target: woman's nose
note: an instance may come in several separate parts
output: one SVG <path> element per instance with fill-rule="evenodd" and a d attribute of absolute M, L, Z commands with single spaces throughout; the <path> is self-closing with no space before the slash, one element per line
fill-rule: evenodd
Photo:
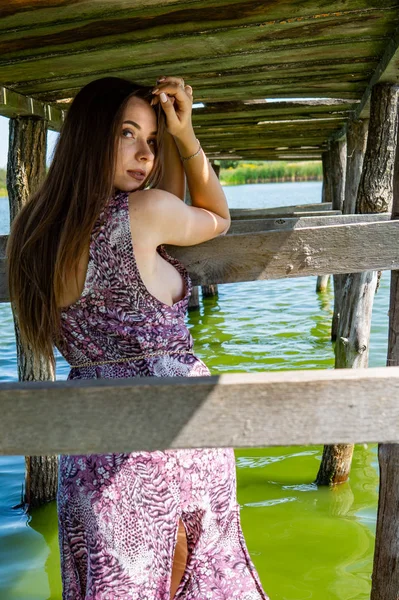
<path fill-rule="evenodd" d="M 151 148 L 149 144 L 145 142 L 142 142 L 137 149 L 137 153 L 141 159 L 144 158 L 149 161 L 153 157 L 153 153 Z"/>

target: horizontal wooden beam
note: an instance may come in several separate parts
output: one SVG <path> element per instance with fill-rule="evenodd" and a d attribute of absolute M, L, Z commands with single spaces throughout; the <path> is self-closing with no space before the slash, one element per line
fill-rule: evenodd
<path fill-rule="evenodd" d="M 399 84 L 399 26 L 389 41 L 387 42 L 385 50 L 371 77 L 367 86 L 355 110 L 348 121 L 329 138 L 335 140 L 344 139 L 351 120 L 366 119 L 370 116 L 370 104 L 372 89 L 377 83 L 386 83 Z"/>
<path fill-rule="evenodd" d="M 369 117 L 371 93 L 373 86 L 378 83 L 386 83 L 399 84 L 399 27 L 398 27 L 389 41 L 387 42 L 385 51 L 379 62 L 359 103 L 354 114 L 354 119 L 365 118 Z"/>
<path fill-rule="evenodd" d="M 53 105 L 44 103 L 34 99 L 15 92 L 4 87 L 0 86 L 0 115 L 10 118 L 20 116 L 31 116 L 48 121 L 48 128 L 57 131 L 59 131 L 64 120 L 66 111 L 63 110 Z"/>
<path fill-rule="evenodd" d="M 275 230 L 222 236 L 202 244 L 188 247 L 166 246 L 167 250 L 187 267 L 194 285 L 203 285 L 317 275 L 360 272 L 370 270 L 386 270 L 399 269 L 399 220 L 378 221 L 368 222 L 284 230 Z M 8 291 L 6 283 L 6 266 L 5 251 L 7 236 L 0 236 L 0 302 L 8 301 Z"/>
<path fill-rule="evenodd" d="M 302 216 L 299 212 L 297 217 L 289 217 L 245 219 L 239 219 L 233 220 L 227 235 L 242 233 L 251 233 L 263 231 L 278 230 L 286 230 L 301 229 L 309 227 L 331 226 L 332 225 L 356 223 L 377 222 L 387 221 L 391 220 L 391 213 L 367 214 L 344 214 L 332 215 L 328 214 L 321 216 Z"/>
<path fill-rule="evenodd" d="M 183 377 L 74 380 L 55 382 L 0 383 L 0 454 L 31 455 L 107 453 L 174 448 L 217 447 L 254 447 L 276 445 L 364 442 L 399 442 L 399 366 L 367 369 L 346 369 L 235 374 L 209 377 Z"/>
<path fill-rule="evenodd" d="M 322 227 L 313 227 L 283 231 L 271 231 L 223 236 L 197 246 L 183 247 L 169 247 L 170 253 L 184 263 L 189 271 L 194 285 L 200 285 L 316 275 L 360 272 L 370 270 L 390 270 L 399 268 L 399 221 L 391 220 L 387 222 L 360 223 Z"/>
<path fill-rule="evenodd" d="M 332 202 L 317 202 L 317 203 L 283 206 L 278 207 L 260 208 L 230 209 L 230 214 L 232 219 L 241 218 L 267 218 L 267 216 L 271 214 L 280 216 L 306 212 L 326 212 L 332 210 Z"/>

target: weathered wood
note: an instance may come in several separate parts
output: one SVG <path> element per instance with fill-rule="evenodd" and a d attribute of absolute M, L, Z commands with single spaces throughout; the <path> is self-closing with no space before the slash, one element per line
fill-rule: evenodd
<path fill-rule="evenodd" d="M 343 214 L 354 214 L 356 211 L 356 202 L 360 180 L 362 172 L 364 158 L 366 147 L 368 131 L 368 120 L 360 120 L 356 121 L 351 121 L 348 127 L 347 134 L 347 158 L 345 184 L 344 202 L 342 210 Z"/>
<path fill-rule="evenodd" d="M 212 297 L 216 298 L 218 295 L 218 285 L 216 284 L 212 284 L 208 285 L 204 285 L 201 287 L 202 297 L 203 298 L 208 297 Z M 219 180 L 220 174 L 220 164 L 215 164 L 212 160 L 211 164 Z"/>
<path fill-rule="evenodd" d="M 383 213 L 379 214 L 365 214 L 345 215 L 339 214 L 335 215 L 326 214 L 322 216 L 312 217 L 307 216 L 271 218 L 260 219 L 234 220 L 231 225 L 227 235 L 242 233 L 253 233 L 262 231 L 279 230 L 289 230 L 306 228 L 311 227 L 326 226 L 342 224 L 387 221 L 391 219 L 391 213 Z"/>
<path fill-rule="evenodd" d="M 318 203 L 295 205 L 265 208 L 230 209 L 230 214 L 232 219 L 245 218 L 265 218 L 271 215 L 281 216 L 285 215 L 287 216 L 294 213 L 313 212 L 315 211 L 320 212 L 331 212 L 333 208 L 332 202 L 323 202 L 325 203 L 318 202 Z"/>
<path fill-rule="evenodd" d="M 192 287 L 192 292 L 189 299 L 188 309 L 190 310 L 194 310 L 199 308 L 199 287 L 200 286 L 196 285 Z"/>
<path fill-rule="evenodd" d="M 20 116 L 29 117 L 36 117 L 47 121 L 47 127 L 59 131 L 64 120 L 66 111 L 61 109 L 55 105 L 44 103 L 37 100 L 17 93 L 4 87 L 0 86 L 0 115 L 10 118 L 14 118 Z"/>
<path fill-rule="evenodd" d="M 397 137 L 399 88 L 384 84 L 379 84 L 373 89 L 371 99 L 371 111 L 367 144 L 356 204 L 356 211 L 362 213 L 373 213 L 390 211 L 392 205 L 393 169 Z M 370 333 L 373 302 L 378 280 L 378 273 L 374 271 L 349 272 L 344 277 L 334 276 L 334 285 L 339 282 L 339 298 L 338 329 L 335 348 L 335 368 L 367 368 L 368 362 Z M 349 475 L 353 446 L 346 448 L 335 446 L 325 451 L 325 459 L 321 464 L 317 479 L 319 483 L 332 484 L 344 482 Z M 346 476 L 344 471 L 347 467 Z"/>
<path fill-rule="evenodd" d="M 399 442 L 399 367 L 359 370 L 327 370 L 274 372 L 198 377 L 164 377 L 76 380 L 53 382 L 38 382 L 0 383 L 0 454 L 104 453 L 191 447 L 253 447 L 276 445 L 390 441 Z M 108 410 L 111 397 L 113 410 Z"/>
<path fill-rule="evenodd" d="M 399 521 L 398 517 L 399 497 L 399 444 L 381 444 L 378 451 L 380 478 L 376 536 L 372 582 L 371 600 L 396 600 L 399 596 Z M 391 272 L 387 366 L 396 368 L 399 364 L 399 271 L 395 270 Z M 399 220 L 399 152 L 398 135 L 394 171 L 392 219 Z"/>
<path fill-rule="evenodd" d="M 397 27 L 394 33 L 386 44 L 383 55 L 374 71 L 372 76 L 360 102 L 356 109 L 355 118 L 367 118 L 369 115 L 371 98 L 373 87 L 379 83 L 399 83 L 399 68 L 399 27 Z"/>
<path fill-rule="evenodd" d="M 336 485 L 347 481 L 352 459 L 353 451 L 353 446 L 345 444 L 339 444 L 335 445 L 326 445 L 324 446 L 321 464 L 315 483 L 318 485 Z"/>
<path fill-rule="evenodd" d="M 210 285 L 203 285 L 202 288 L 202 296 L 205 297 L 214 297 L 218 296 L 218 285 L 216 284 L 212 284 Z"/>
<path fill-rule="evenodd" d="M 331 153 L 329 152 L 324 152 L 322 155 L 323 181 L 322 188 L 322 204 L 327 202 L 332 204 L 332 192 L 331 169 L 330 165 Z M 316 282 L 316 293 L 326 291 L 330 277 L 328 273 L 323 275 L 318 275 Z"/>
<path fill-rule="evenodd" d="M 253 209 L 253 213 L 251 212 L 245 213 L 243 208 L 243 214 L 235 217 L 233 213 L 232 221 L 253 219 L 272 218 L 276 219 L 280 218 L 293 217 L 308 217 L 327 216 L 342 215 L 341 211 L 335 210 L 323 210 L 325 209 L 317 210 L 306 210 L 279 212 L 281 211 L 276 212 L 272 210 L 268 211 L 260 211 L 256 213 L 256 209 Z M 318 206 L 322 206 L 321 202 Z M 232 209 L 235 210 L 240 210 L 238 209 Z"/>
<path fill-rule="evenodd" d="M 186 265 L 194 285 L 299 277 L 329 273 L 352 273 L 365 271 L 370 269 L 387 270 L 399 268 L 399 224 L 394 221 L 361 223 L 323 227 L 312 227 L 282 231 L 268 231 L 256 233 L 221 236 L 205 243 L 190 247 L 166 246 L 167 250 Z M 4 274 L 5 270 L 4 248 L 7 236 L 0 236 L 0 301 L 8 301 L 8 293 Z M 369 244 L 363 243 L 366 238 Z"/>
<path fill-rule="evenodd" d="M 7 185 L 10 207 L 10 215 L 11 223 L 31 194 L 37 189 L 45 175 L 46 143 L 46 121 L 31 117 L 10 118 L 9 126 L 10 130 L 7 170 Z M 54 499 L 57 491 L 57 476 L 58 462 L 56 456 L 39 457 L 35 456 L 27 456 L 25 460 L 26 464 L 25 483 L 25 500 L 28 509 Z M 14 321 L 16 340 L 18 375 L 20 381 L 45 380 L 54 380 L 55 375 L 51 363 L 41 359 L 39 366 L 34 365 L 32 352 L 23 350 L 17 319 L 14 314 Z"/>
<path fill-rule="evenodd" d="M 330 143 L 328 166 L 330 170 L 330 181 L 332 209 L 342 211 L 343 207 L 345 191 L 346 163 L 346 155 L 347 145 L 346 140 L 337 140 Z M 333 277 L 334 291 L 334 306 L 331 330 L 331 339 L 334 340 L 336 336 L 337 322 L 340 309 L 341 290 L 340 285 L 341 280 L 334 275 Z"/>
<path fill-rule="evenodd" d="M 399 528 L 398 510 L 399 504 L 399 444 L 380 444 L 378 450 L 380 478 L 376 537 L 372 581 L 371 600 L 397 600 L 399 596 Z"/>
<path fill-rule="evenodd" d="M 194 124 L 202 138 L 203 146 L 211 158 L 236 155 L 243 158 L 269 159 L 319 157 L 327 147 L 327 139 L 343 128 L 359 103 L 358 116 L 366 116 L 371 87 L 379 81 L 398 81 L 398 2 L 357 0 L 345 6 L 335 1 L 326 7 L 322 0 L 304 2 L 287 0 L 260 5 L 254 0 L 244 3 L 240 0 L 197 1 L 194 5 L 187 0 L 177 3 L 146 0 L 128 4 L 125 0 L 113 0 L 112 7 L 102 0 L 85 0 L 84 10 L 73 0 L 53 3 L 31 3 L 26 0 L 16 3 L 3 3 L 0 27 L 0 59 L 1 83 L 14 93 L 24 94 L 34 102 L 42 102 L 66 110 L 79 89 L 93 79 L 112 74 L 152 85 L 161 72 L 174 72 L 190 78 L 196 101 L 205 103 L 205 111 L 194 111 Z M 290 101 L 285 112 L 282 103 L 264 101 L 271 98 L 290 98 L 299 96 L 330 99 L 308 101 L 308 108 Z M 158 57 L 160 45 L 163 49 L 162 57 Z M 218 62 L 214 61 L 216 47 Z"/>
<path fill-rule="evenodd" d="M 361 180 L 360 180 L 355 212 L 364 213 L 386 212 L 391 211 L 392 201 L 392 195 L 393 175 L 396 147 L 398 112 L 398 105 L 399 87 L 386 84 L 378 84 L 373 90 L 371 100 L 371 107 L 368 138 Z"/>
<path fill-rule="evenodd" d="M 364 121 L 352 121 L 347 132 L 347 154 L 345 162 L 346 168 L 346 172 L 341 181 L 344 185 L 343 189 L 340 185 L 340 197 L 335 199 L 335 205 L 342 205 L 342 212 L 346 214 L 351 214 L 355 213 L 356 200 L 362 169 L 367 138 L 368 127 L 368 123 Z M 341 312 L 342 296 L 343 288 L 345 284 L 345 275 L 336 275 L 333 277 L 334 285 L 334 306 L 331 333 L 331 340 L 335 341 L 337 336 L 338 324 L 338 319 Z"/>

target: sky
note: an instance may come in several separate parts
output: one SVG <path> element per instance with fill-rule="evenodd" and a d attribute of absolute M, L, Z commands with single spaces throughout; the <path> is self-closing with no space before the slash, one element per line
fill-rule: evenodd
<path fill-rule="evenodd" d="M 8 147 L 9 131 L 9 119 L 4 117 L 0 116 L 0 168 L 6 168 L 7 164 Z M 47 155 L 46 159 L 47 165 L 49 165 L 54 146 L 59 134 L 56 132 L 49 130 L 47 138 Z"/>

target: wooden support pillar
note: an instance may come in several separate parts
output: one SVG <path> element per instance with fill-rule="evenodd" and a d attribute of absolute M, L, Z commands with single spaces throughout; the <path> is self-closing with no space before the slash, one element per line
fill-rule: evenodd
<path fill-rule="evenodd" d="M 199 286 L 193 286 L 192 293 L 189 300 L 188 309 L 199 309 Z M 202 297 L 214 297 L 218 296 L 218 285 L 216 284 L 207 285 L 201 286 L 202 292 Z M 191 198 L 189 190 L 186 184 L 185 203 L 191 205 Z M 216 165 L 212 160 L 211 164 L 216 174 L 219 179 L 220 169 L 220 165 Z"/>
<path fill-rule="evenodd" d="M 11 222 L 26 202 L 31 194 L 35 192 L 45 176 L 47 122 L 33 117 L 16 117 L 9 120 L 9 145 L 7 169 L 7 185 L 10 207 L 10 218 Z M 57 456 L 33 457 L 26 457 L 25 492 L 24 502 L 28 510 L 33 507 L 55 499 L 57 487 L 58 461 Z M 38 367 L 34 367 L 31 353 L 23 353 L 17 321 L 14 315 L 18 368 L 18 376 L 20 381 L 54 380 L 55 376 L 51 364 L 43 360 Z"/>
<path fill-rule="evenodd" d="M 388 84 L 379 84 L 372 88 L 369 131 L 362 172 L 359 184 L 356 205 L 356 212 L 363 213 L 387 212 L 391 210 L 393 183 L 393 173 L 397 136 L 399 87 Z M 338 276 L 343 279 L 340 303 L 341 304 L 335 350 L 335 368 L 364 368 L 368 367 L 369 343 L 373 302 L 379 279 L 378 272 L 372 271 L 359 272 Z M 349 475 L 353 449 L 352 445 L 325 446 L 321 466 L 315 482 L 320 485 L 336 484 L 345 481 Z"/>
<path fill-rule="evenodd" d="M 369 120 L 358 120 L 356 121 L 351 121 L 348 127 L 347 134 L 347 162 L 345 184 L 345 191 L 343 209 L 343 214 L 356 214 L 356 202 L 362 171 L 367 141 Z"/>
<path fill-rule="evenodd" d="M 332 202 L 332 191 L 331 172 L 330 161 L 331 155 L 329 151 L 325 151 L 322 155 L 323 181 L 322 186 L 322 203 L 327 202 Z M 316 289 L 316 293 L 325 291 L 327 287 L 330 278 L 330 274 L 317 276 Z"/>
<path fill-rule="evenodd" d="M 379 496 L 375 548 L 372 581 L 371 600 L 397 600 L 399 596 L 399 444 L 380 444 L 378 451 L 380 473 Z M 388 343 L 387 366 L 399 366 L 399 270 L 391 270 Z M 392 219 L 399 219 L 399 136 L 398 134 L 396 150 L 393 191 Z"/>
<path fill-rule="evenodd" d="M 367 141 L 368 129 L 368 120 L 364 121 L 352 121 L 349 125 L 347 133 L 347 146 L 346 169 L 344 193 L 344 201 L 341 209 L 344 214 L 354 214 L 356 211 L 356 201 L 362 170 Z M 334 284 L 334 311 L 331 332 L 331 339 L 334 343 L 337 337 L 338 323 L 340 317 L 342 306 L 342 295 L 346 279 L 346 275 L 339 274 L 333 276 Z"/>
<path fill-rule="evenodd" d="M 191 295 L 189 299 L 188 308 L 190 310 L 194 310 L 199 308 L 199 286 L 193 286 Z M 191 205 L 192 205 L 190 192 L 186 181 L 185 194 L 185 198 L 184 200 L 186 204 Z"/>
<path fill-rule="evenodd" d="M 202 297 L 217 297 L 218 295 L 218 284 L 211 284 L 209 285 L 203 285 L 202 288 Z M 220 165 L 216 165 L 213 160 L 212 162 L 211 160 L 211 164 L 218 178 L 219 178 L 220 174 Z"/>
<path fill-rule="evenodd" d="M 332 199 L 332 210 L 343 210 L 345 194 L 345 190 L 347 154 L 347 145 L 346 141 L 339 140 L 331 143 L 330 148 L 331 187 Z M 342 292 L 342 280 L 333 274 L 334 292 L 334 308 L 331 331 L 331 340 L 335 341 L 337 333 L 338 321 L 340 311 Z"/>

